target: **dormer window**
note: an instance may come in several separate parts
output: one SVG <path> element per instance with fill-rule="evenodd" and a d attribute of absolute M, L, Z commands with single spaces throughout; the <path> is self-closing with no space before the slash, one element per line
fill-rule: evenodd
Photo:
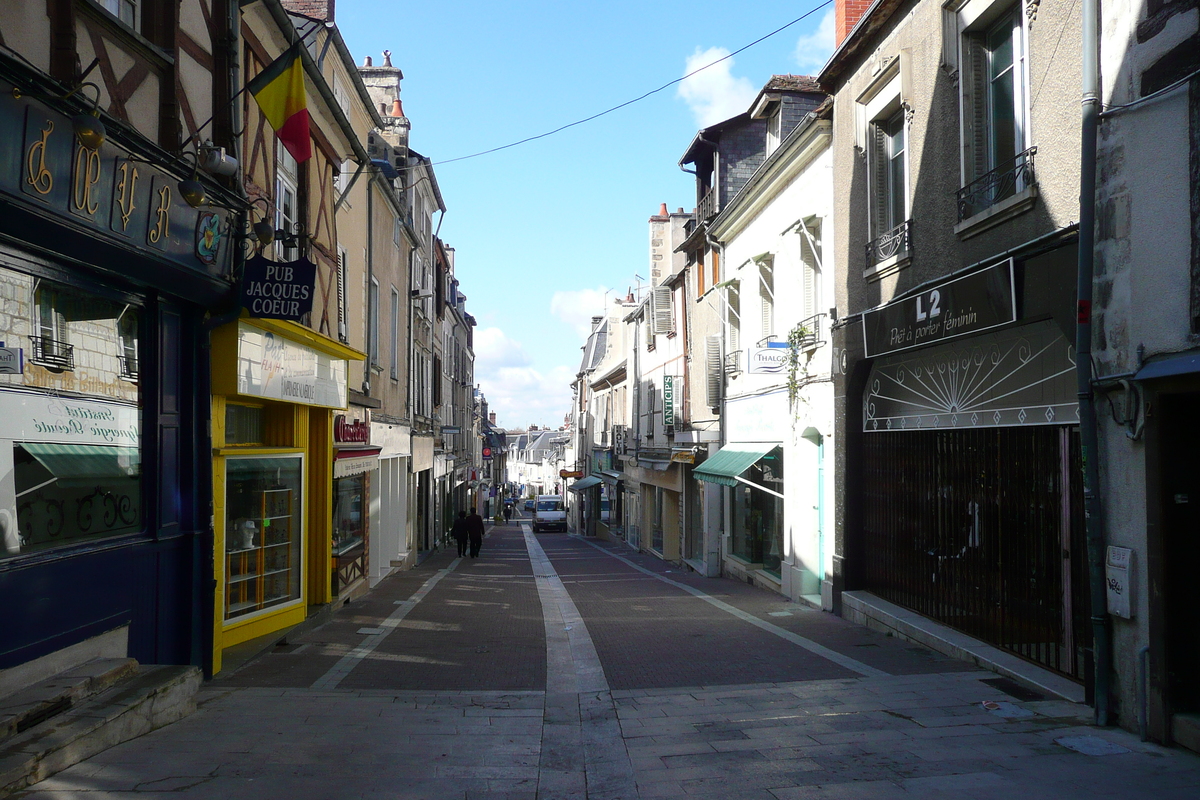
<path fill-rule="evenodd" d="M 781 121 L 780 104 L 775 104 L 773 111 L 767 119 L 766 152 L 768 155 L 778 148 L 781 140 Z"/>

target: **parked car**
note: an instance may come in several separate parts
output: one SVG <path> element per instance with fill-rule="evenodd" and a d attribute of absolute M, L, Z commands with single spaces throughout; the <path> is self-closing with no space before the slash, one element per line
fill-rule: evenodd
<path fill-rule="evenodd" d="M 524 506 L 524 511 L 533 511 L 535 506 L 535 501 L 533 498 L 525 499 Z"/>
<path fill-rule="evenodd" d="M 563 531 L 567 531 L 567 524 L 566 513 L 563 498 L 559 495 L 539 495 L 536 500 L 532 524 L 532 529 L 535 533 L 541 531 L 554 529 Z"/>

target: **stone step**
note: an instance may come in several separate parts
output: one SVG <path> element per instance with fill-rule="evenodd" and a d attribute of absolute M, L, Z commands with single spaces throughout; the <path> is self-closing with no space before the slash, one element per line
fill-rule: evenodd
<path fill-rule="evenodd" d="M 195 697 L 202 680 L 201 671 L 193 666 L 139 666 L 134 662 L 133 671 L 101 691 L 0 742 L 0 798 L 33 784 L 109 748 L 181 719 L 195 710 Z"/>
<path fill-rule="evenodd" d="M 82 703 L 88 698 L 135 674 L 138 668 L 138 662 L 131 658 L 97 658 L 41 681 L 0 699 L 0 743 Z"/>

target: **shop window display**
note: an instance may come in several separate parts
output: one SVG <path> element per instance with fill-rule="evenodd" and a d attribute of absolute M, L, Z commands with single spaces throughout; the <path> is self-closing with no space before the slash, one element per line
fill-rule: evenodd
<path fill-rule="evenodd" d="M 301 500 L 302 460 L 300 455 L 229 457 L 226 462 L 226 566 L 225 619 L 233 619 L 300 599 L 301 553 Z"/>
<path fill-rule="evenodd" d="M 131 377 L 129 364 L 136 361 L 139 306 L 0 267 L 0 441 L 0 559 L 142 531 L 141 478 L 141 422 L 136 367 Z"/>
<path fill-rule="evenodd" d="M 336 479 L 334 483 L 334 509 L 333 552 L 334 556 L 344 554 L 363 543 L 366 529 L 366 520 L 364 514 L 364 499 L 366 495 L 366 474 L 357 474 Z"/>
<path fill-rule="evenodd" d="M 783 520 L 783 502 L 781 498 L 741 482 L 734 489 L 732 555 L 752 564 L 761 564 L 764 571 L 779 575 L 781 567 Z M 776 448 L 750 467 L 744 474 L 744 479 L 781 493 L 783 481 L 783 462 L 781 448 Z"/>

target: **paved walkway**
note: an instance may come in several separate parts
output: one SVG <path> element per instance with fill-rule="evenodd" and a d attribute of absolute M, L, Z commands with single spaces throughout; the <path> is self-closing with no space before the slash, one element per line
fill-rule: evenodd
<path fill-rule="evenodd" d="M 732 580 L 702 578 L 626 548 L 559 534 L 534 535 L 515 521 L 490 533 L 477 560 L 436 553 L 416 569 L 387 578 L 368 596 L 340 610 L 333 621 L 204 686 L 196 715 L 103 753 L 17 795 L 26 800 L 115 800 L 168 792 L 181 798 L 473 800 L 688 798 L 786 800 L 816 798 L 1153 798 L 1200 798 L 1200 756 L 1140 742 L 1124 731 L 1089 727 L 1090 708 L 1027 697 L 1011 682 Z"/>

